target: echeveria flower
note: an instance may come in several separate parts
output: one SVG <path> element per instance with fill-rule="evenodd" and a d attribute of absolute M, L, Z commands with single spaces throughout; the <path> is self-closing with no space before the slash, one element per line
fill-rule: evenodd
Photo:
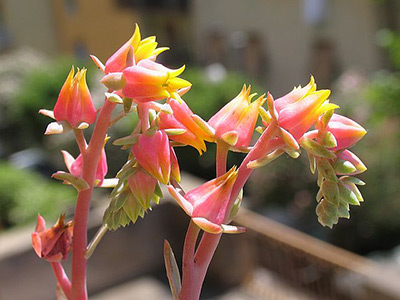
<path fill-rule="evenodd" d="M 209 132 L 208 132 L 197 123 L 193 117 L 194 113 L 190 109 L 187 104 L 182 100 L 180 104 L 177 100 L 169 98 L 168 102 L 173 112 L 172 114 L 161 112 L 159 115 L 159 129 L 177 129 L 184 130 L 184 133 L 175 135 L 170 135 L 169 138 L 174 141 L 178 142 L 184 145 L 189 145 L 195 148 L 201 153 L 206 150 L 206 146 L 204 141 L 212 141 L 213 139 Z"/>
<path fill-rule="evenodd" d="M 237 177 L 237 169 L 234 167 L 223 175 L 205 183 L 182 196 L 177 189 L 170 185 L 168 189 L 170 193 L 186 213 L 192 218 L 193 222 L 206 232 L 217 234 L 222 232 L 233 233 L 237 233 L 244 230 L 242 229 L 223 224 L 228 213 L 227 210 L 233 185 Z"/>
<path fill-rule="evenodd" d="M 263 105 L 266 99 L 262 96 L 252 102 L 250 101 L 256 94 L 250 94 L 250 85 L 248 88 L 244 85 L 240 93 L 213 116 L 208 122 L 209 125 L 215 129 L 215 137 L 219 139 L 223 140 L 232 146 L 239 147 L 248 147 L 257 121 L 259 108 Z"/>
<path fill-rule="evenodd" d="M 38 256 L 50 262 L 59 262 L 66 259 L 71 248 L 72 244 L 72 239 L 73 225 L 72 221 L 65 223 L 64 219 L 65 215 L 61 215 L 57 222 L 52 228 L 46 229 L 46 224 L 44 218 L 38 215 L 37 219 L 37 223 L 35 231 L 31 236 L 32 238 L 32 244 L 35 251 Z"/>
<path fill-rule="evenodd" d="M 140 166 L 147 172 L 155 178 L 164 184 L 167 184 L 169 180 L 171 171 L 171 149 L 167 135 L 164 131 L 158 130 L 153 134 L 141 134 L 138 139 L 137 143 L 133 144 L 132 148 L 132 152 Z"/>
<path fill-rule="evenodd" d="M 66 151 L 62 151 L 63 156 L 65 164 L 66 164 L 67 168 L 71 174 L 77 177 L 81 177 L 82 175 L 83 165 L 83 161 L 82 154 L 78 154 L 80 155 L 75 159 L 73 158 L 71 154 Z M 106 154 L 104 148 L 103 148 L 98 165 L 96 170 L 95 181 L 95 186 L 100 185 L 102 184 L 106 175 L 108 171 L 108 168 Z"/>
<path fill-rule="evenodd" d="M 346 117 L 342 116 L 338 114 L 333 114 L 327 125 L 327 130 L 333 134 L 337 142 L 337 146 L 332 149 L 335 150 L 345 149 L 349 148 L 359 141 L 367 132 L 363 127 L 354 121 Z"/>
<path fill-rule="evenodd" d="M 152 176 L 141 170 L 139 170 L 128 178 L 128 182 L 130 190 L 135 198 L 145 210 L 149 208 L 151 200 L 155 197 L 157 198 L 157 202 L 159 198 L 155 195 L 155 191 L 158 183 L 156 179 Z"/>
<path fill-rule="evenodd" d="M 139 103 L 161 100 L 167 98 L 181 99 L 180 98 L 179 92 L 186 89 L 191 86 L 191 83 L 183 79 L 177 77 L 184 71 L 184 67 L 174 70 L 168 68 L 160 64 L 148 59 L 145 59 L 140 61 L 137 65 L 127 68 L 123 72 L 123 77 L 125 81 L 125 85 L 121 92 L 125 97 L 130 98 Z"/>
<path fill-rule="evenodd" d="M 139 27 L 136 23 L 135 31 L 130 40 L 129 40 L 107 60 L 104 70 L 106 74 L 116 72 L 122 72 L 126 68 L 132 66 L 136 64 L 141 60 L 150 58 L 155 59 L 157 55 L 164 51 L 169 49 L 167 47 L 157 48 L 158 43 L 156 41 L 156 37 L 152 36 L 141 40 L 141 36 Z"/>
<path fill-rule="evenodd" d="M 74 68 L 73 66 L 60 92 L 54 109 L 54 117 L 58 122 L 67 121 L 74 129 L 83 123 L 92 124 L 96 118 L 96 113 L 89 90 L 86 83 L 86 69 L 79 70 L 74 77 Z"/>

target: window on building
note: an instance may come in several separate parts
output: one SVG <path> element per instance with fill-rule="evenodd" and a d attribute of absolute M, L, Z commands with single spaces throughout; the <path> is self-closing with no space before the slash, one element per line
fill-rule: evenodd
<path fill-rule="evenodd" d="M 170 9 L 177 10 L 186 11 L 188 7 L 188 0 L 117 0 L 118 5 L 122 7 L 138 8 L 149 9 Z"/>
<path fill-rule="evenodd" d="M 66 12 L 70 15 L 72 15 L 76 13 L 77 11 L 77 4 L 76 0 L 64 0 L 64 8 Z"/>

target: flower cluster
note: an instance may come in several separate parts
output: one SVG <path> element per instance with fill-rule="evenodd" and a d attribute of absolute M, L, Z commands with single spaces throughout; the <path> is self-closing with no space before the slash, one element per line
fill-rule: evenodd
<path fill-rule="evenodd" d="M 249 86 L 244 85 L 239 94 L 206 121 L 192 111 L 183 98 L 191 87 L 191 83 L 180 77 L 186 68 L 171 69 L 157 62 L 157 56 L 169 48 L 159 47 L 154 36 L 142 39 L 138 25 L 133 36 L 103 64 L 97 57 L 91 56 L 94 62 L 104 74 L 101 81 L 107 88 L 104 102 L 97 115 L 86 81 L 86 69 L 71 70 L 60 92 L 53 111 L 43 109 L 39 112 L 54 119 L 47 127 L 45 134 L 58 134 L 73 130 L 80 153 L 75 158 L 66 151 L 62 151 L 67 172 L 59 171 L 52 176 L 74 186 L 79 193 L 74 219 L 65 223 L 63 214 L 52 228 L 46 230 L 44 218 L 38 216 L 37 227 L 32 236 L 33 247 L 38 256 L 55 264 L 66 258 L 69 251 L 74 248 L 73 271 L 85 275 L 87 258 L 106 230 L 115 230 L 137 220 L 162 199 L 161 185 L 167 186 L 168 191 L 191 220 L 185 242 L 184 272 L 194 272 L 190 275 L 184 274 L 183 278 L 201 278 L 190 283 L 182 282 L 182 298 L 177 288 L 180 284 L 179 272 L 172 270 L 171 250 L 166 247 L 168 277 L 177 284 L 171 287 L 175 299 L 195 299 L 187 289 L 195 283 L 201 284 L 208 266 L 199 266 L 197 271 L 192 271 L 196 262 L 209 263 L 211 257 L 196 260 L 195 255 L 208 255 L 206 251 L 215 251 L 210 240 L 217 241 L 220 233 L 241 233 L 246 229 L 229 225 L 237 213 L 242 200 L 242 189 L 253 169 L 266 165 L 285 152 L 296 159 L 304 149 L 308 156 L 312 173 L 318 172 L 317 217 L 322 225 L 332 227 L 341 218 L 349 218 L 349 205 L 359 205 L 363 200 L 357 185 L 365 184 L 354 176 L 366 171 L 366 167 L 356 155 L 348 150 L 366 134 L 366 130 L 355 122 L 333 112 L 339 107 L 329 101 L 330 90 L 318 90 L 313 77 L 305 87 L 299 86 L 286 95 L 275 100 L 270 93 L 256 97 Z M 202 155 L 207 149 L 207 143 L 216 143 L 217 149 L 215 178 L 185 193 L 179 184 L 181 177 L 178 160 L 174 147 L 191 146 Z M 113 144 L 127 150 L 128 156 L 127 161 L 114 178 L 105 178 L 108 171 L 105 144 L 110 137 L 106 134 L 111 127 L 122 118 L 129 117 L 136 112 L 138 122 L 126 137 L 113 138 Z M 113 187 L 103 218 L 103 227 L 86 250 L 86 229 L 92 191 L 96 187 Z M 56 270 L 56 277 L 65 294 L 74 294 L 76 299 L 87 299 L 85 281 L 82 276 L 71 284 L 63 273 Z M 244 152 L 246 156 L 240 166 L 232 166 L 228 171 L 227 160 L 229 151 Z M 82 131 L 96 122 L 89 143 Z M 196 252 L 197 236 L 201 228 L 205 232 Z M 255 128 L 260 115 L 263 125 Z M 121 111 L 117 114 L 113 114 L 115 108 Z M 256 139 L 255 131 L 262 134 Z"/>

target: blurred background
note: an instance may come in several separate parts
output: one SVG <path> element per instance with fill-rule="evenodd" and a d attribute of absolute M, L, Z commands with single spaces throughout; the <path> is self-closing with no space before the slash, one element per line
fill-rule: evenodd
<path fill-rule="evenodd" d="M 331 101 L 340 105 L 338 112 L 354 119 L 367 129 L 368 133 L 354 149 L 367 166 L 369 171 L 359 177 L 368 184 L 360 189 L 366 201 L 359 207 L 352 207 L 350 220 L 343 219 L 331 230 L 320 225 L 315 214 L 316 177 L 309 173 L 307 160 L 303 157 L 295 161 L 287 157 L 255 172 L 245 190 L 246 206 L 263 216 L 349 251 L 342 253 L 333 248 L 332 257 L 350 254 L 350 262 L 364 257 L 400 276 L 400 72 L 400 0 L 394 0 L 172 0 L 0 0 L 0 236 L 32 223 L 39 212 L 51 221 L 56 219 L 61 210 L 70 212 L 74 201 L 74 191 L 48 178 L 54 171 L 64 168 L 59 150 L 66 149 L 74 155 L 78 154 L 71 135 L 43 137 L 43 133 L 50 120 L 36 112 L 41 108 L 52 109 L 71 65 L 88 68 L 88 80 L 94 98 L 101 102 L 104 89 L 98 82 L 101 75 L 89 59 L 89 53 L 98 56 L 103 62 L 132 35 L 135 22 L 140 25 L 142 36 L 156 35 L 160 46 L 169 46 L 171 50 L 160 55 L 160 61 L 170 67 L 187 66 L 183 77 L 193 83 L 193 89 L 184 97 L 192 110 L 207 119 L 228 101 L 237 95 L 244 83 L 252 85 L 254 91 L 261 94 L 269 91 L 277 98 L 289 92 L 294 86 L 307 84 L 311 73 L 315 77 L 318 87 L 332 89 Z M 207 153 L 197 158 L 196 149 L 178 149 L 177 153 L 182 169 L 203 180 L 214 177 L 214 148 L 211 144 Z M 108 177 L 112 177 L 124 162 L 127 154 L 108 144 L 110 168 Z M 333 291 L 338 282 L 332 283 L 332 270 L 327 266 L 326 274 L 309 279 L 316 282 L 329 278 L 329 290 L 322 293 L 328 299 L 346 299 Z M 298 249 L 282 259 L 286 262 L 299 253 L 312 251 L 290 244 L 290 239 L 308 240 L 297 231 L 290 231 L 285 247 Z M 133 120 L 125 120 L 113 129 L 112 136 L 128 134 Z M 285 272 L 290 266 L 276 267 L 266 264 L 272 272 L 293 285 Z M 284 237 L 286 228 L 276 223 L 263 223 L 265 227 L 276 228 Z M 261 236 L 253 238 L 272 242 L 271 232 L 263 228 Z M 4 297 L 6 288 L 0 274 L 0 299 L 18 299 Z M 229 157 L 231 164 L 239 164 L 243 156 L 236 154 Z M 181 247 L 183 231 L 178 233 L 176 248 Z M 310 240 L 309 248 L 319 249 L 317 240 Z M 347 285 L 352 286 L 357 282 L 346 276 Z M 357 294 L 352 299 L 366 299 Z M 182 215 L 183 225 L 188 220 Z M 0 242 L 0 253 L 5 244 Z"/>

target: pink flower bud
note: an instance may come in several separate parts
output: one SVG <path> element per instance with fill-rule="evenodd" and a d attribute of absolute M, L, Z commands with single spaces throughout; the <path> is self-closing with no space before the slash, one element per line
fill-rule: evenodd
<path fill-rule="evenodd" d="M 157 180 L 151 176 L 147 173 L 141 170 L 139 170 L 129 177 L 128 180 L 129 187 L 133 195 L 144 209 L 149 209 L 151 201 L 155 195 L 155 191 L 157 184 Z"/>
<path fill-rule="evenodd" d="M 145 39 L 141 40 L 141 36 L 139 27 L 136 23 L 136 27 L 134 33 L 129 41 L 128 41 L 108 59 L 105 65 L 105 72 L 106 74 L 114 72 L 122 72 L 126 68 L 137 64 L 140 60 L 150 58 L 154 58 L 163 51 L 168 50 L 169 49 L 165 47 L 161 48 L 157 48 L 158 43 L 155 40 L 157 39 L 153 36 L 149 37 Z"/>
<path fill-rule="evenodd" d="M 130 98 L 139 103 L 160 100 L 171 97 L 176 99 L 180 99 L 179 91 L 191 86 L 191 83 L 183 79 L 177 77 L 184 71 L 184 67 L 177 70 L 170 69 L 158 63 L 152 61 L 148 59 L 145 59 L 140 61 L 137 65 L 127 68 L 123 72 L 126 83 L 122 91 L 124 96 Z"/>
<path fill-rule="evenodd" d="M 288 94 L 280 98 L 275 100 L 273 104 L 278 115 L 278 122 L 279 126 L 289 132 L 295 139 L 299 139 L 318 119 L 320 115 L 327 111 L 338 107 L 337 105 L 329 103 L 328 98 L 330 94 L 330 90 L 320 90 L 318 92 L 312 76 L 310 82 L 305 88 L 298 87 Z"/>
<path fill-rule="evenodd" d="M 36 253 L 39 257 L 44 259 L 50 262 L 59 262 L 66 259 L 71 248 L 72 244 L 72 240 L 73 226 L 72 221 L 64 224 L 64 215 L 61 215 L 57 222 L 52 228 L 46 229 L 45 222 L 44 218 L 38 215 L 37 219 L 37 223 L 35 231 L 31 236 L 32 238 L 32 245 Z"/>
<path fill-rule="evenodd" d="M 83 159 L 81 154 L 75 159 L 66 151 L 62 151 L 63 157 L 64 157 L 64 161 L 70 173 L 75 176 L 80 177 L 82 176 L 83 163 Z M 103 148 L 100 158 L 100 160 L 97 167 L 95 178 L 95 186 L 100 185 L 102 184 L 106 175 L 108 171 L 108 168 L 106 154 L 104 149 Z"/>
<path fill-rule="evenodd" d="M 137 143 L 132 146 L 132 152 L 140 166 L 151 175 L 158 180 L 164 184 L 167 184 L 169 180 L 171 171 L 171 159 L 170 146 L 167 134 L 163 131 L 157 130 L 153 135 L 141 134 L 138 139 Z"/>
<path fill-rule="evenodd" d="M 345 149 L 349 148 L 359 141 L 366 133 L 366 130 L 356 122 L 346 117 L 342 116 L 338 114 L 333 114 L 327 126 L 327 130 L 333 134 L 336 139 L 337 143 L 336 147 L 332 148 L 332 150 L 336 150 Z"/>
<path fill-rule="evenodd" d="M 241 147 L 248 147 L 257 121 L 259 108 L 263 105 L 266 99 L 262 96 L 252 102 L 250 101 L 256 94 L 250 94 L 250 85 L 248 88 L 244 85 L 240 93 L 213 116 L 207 123 L 216 130 L 215 136 L 219 139 L 225 140 L 229 144 L 232 146 Z"/>
<path fill-rule="evenodd" d="M 162 112 L 159 115 L 159 129 L 182 129 L 186 131 L 182 134 L 174 135 L 170 135 L 169 138 L 174 141 L 178 142 L 184 145 L 189 145 L 195 148 L 201 153 L 206 150 L 206 146 L 204 141 L 212 141 L 212 137 L 206 132 L 196 123 L 192 117 L 194 114 L 183 100 L 180 104 L 177 100 L 172 99 L 168 99 L 168 103 L 171 107 L 173 111 L 173 114 L 169 114 Z"/>
<path fill-rule="evenodd" d="M 96 113 L 89 90 L 86 83 L 86 69 L 79 70 L 74 77 L 74 70 L 73 66 L 60 92 L 54 109 L 54 117 L 58 122 L 67 121 L 72 127 L 77 128 L 82 123 L 92 124 L 96 118 Z"/>
<path fill-rule="evenodd" d="M 205 183 L 198 187 L 190 191 L 183 197 L 174 187 L 170 186 L 168 188 L 170 193 L 178 203 L 199 227 L 208 232 L 213 233 L 218 233 L 223 232 L 223 223 L 227 216 L 230 212 L 227 211 L 229 203 L 232 187 L 237 177 L 237 169 L 234 167 L 223 175 Z"/>
<path fill-rule="evenodd" d="M 337 172 L 338 175 L 356 175 L 362 173 L 367 170 L 367 168 L 364 164 L 355 154 L 348 150 L 345 150 L 337 154 L 337 158 L 336 160 L 347 162 L 351 164 L 355 170 L 353 169 L 351 173 L 345 172 Z M 335 161 L 334 164 L 335 166 Z"/>

